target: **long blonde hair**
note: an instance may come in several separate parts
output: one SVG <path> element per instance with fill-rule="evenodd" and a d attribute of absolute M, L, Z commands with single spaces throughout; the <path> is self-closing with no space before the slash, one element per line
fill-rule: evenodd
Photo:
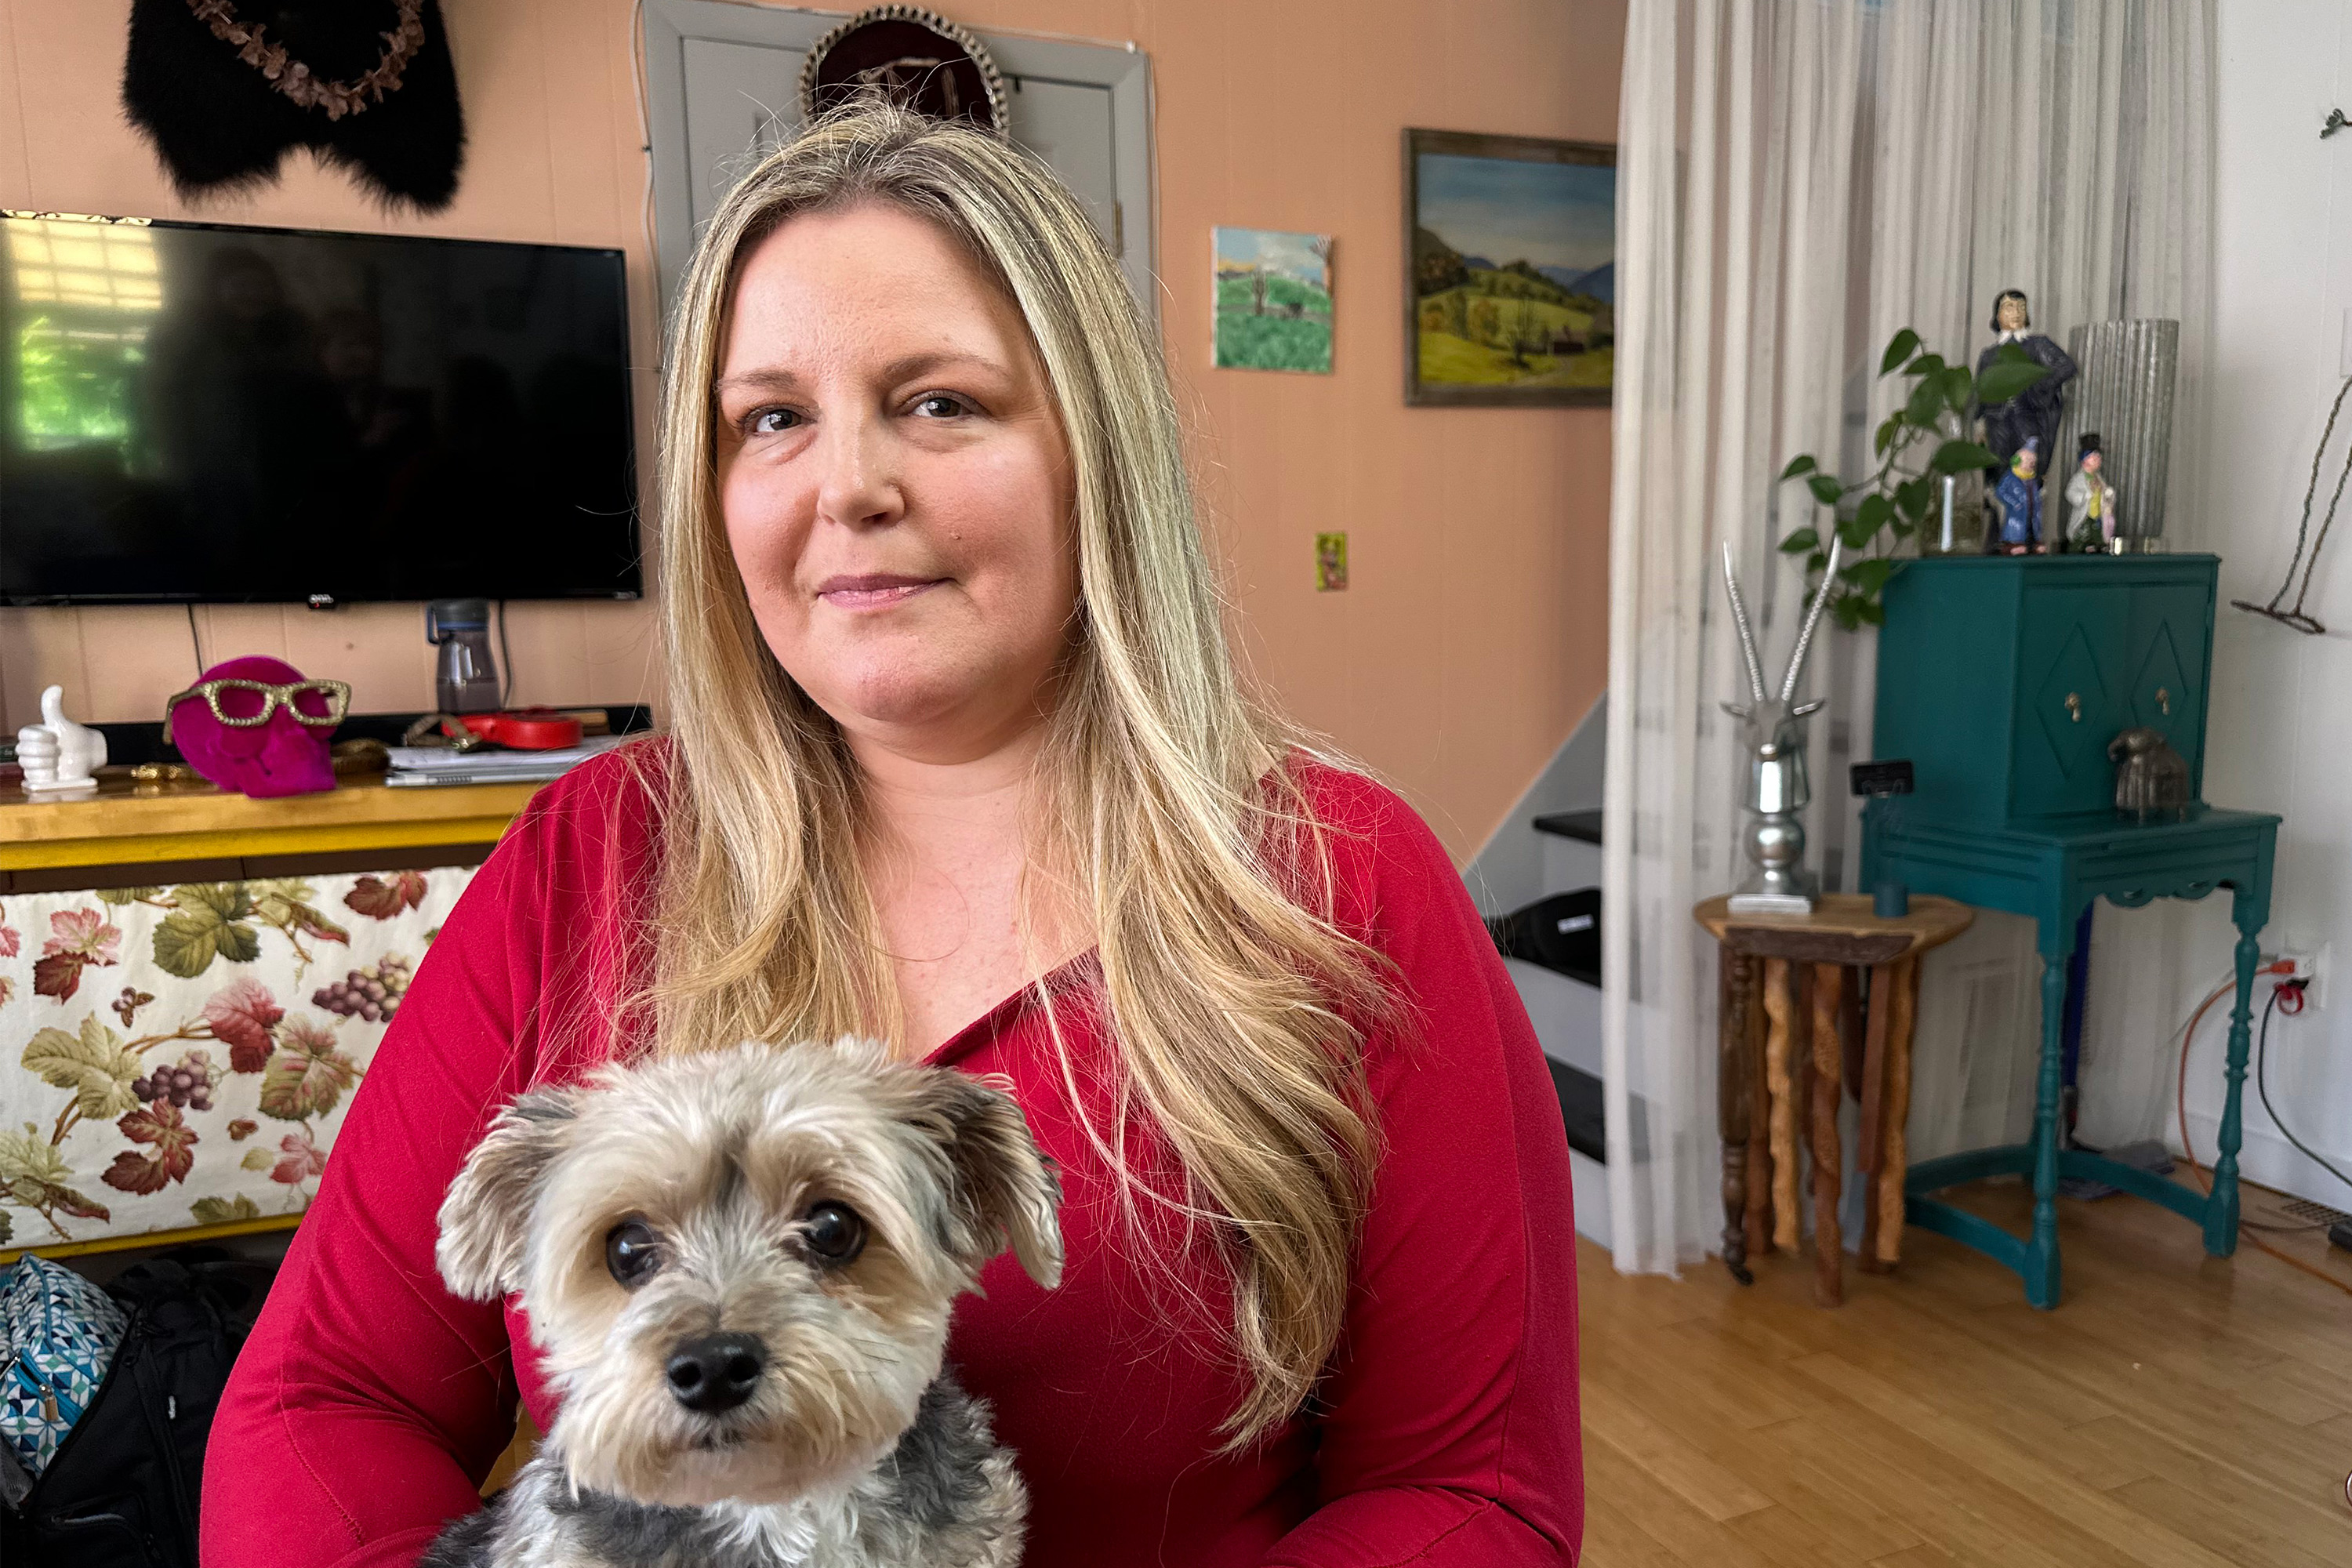
<path fill-rule="evenodd" d="M 1182 1163 L 1184 1191 L 1149 1194 L 1206 1224 L 1235 1287 L 1231 1339 L 1249 1387 L 1225 1430 L 1236 1448 L 1276 1427 L 1306 1401 L 1338 1338 L 1375 1148 L 1359 1038 L 1388 1002 L 1377 959 L 1336 927 L 1325 836 L 1293 771 L 1303 743 L 1236 675 L 1188 482 L 1177 416 L 1157 341 L 1083 209 L 1050 171 L 1002 139 L 868 102 L 825 118 L 747 174 L 709 221 L 676 303 L 662 400 L 660 590 L 673 731 L 652 1006 L 657 1048 L 898 1031 L 898 1005 L 860 859 L 860 774 L 837 728 L 781 668 L 753 622 L 714 491 L 714 384 L 739 258 L 792 215 L 869 202 L 891 205 L 939 225 L 1000 285 L 1023 313 L 1049 379 L 1074 468 L 1078 616 L 1034 785 L 1033 873 L 1061 885 L 1097 941 L 1088 988 L 1117 1044 L 1114 1124 L 1087 1130 L 1131 1198 L 1142 1187 L 1126 1161 L 1130 1115 L 1156 1125 Z"/>

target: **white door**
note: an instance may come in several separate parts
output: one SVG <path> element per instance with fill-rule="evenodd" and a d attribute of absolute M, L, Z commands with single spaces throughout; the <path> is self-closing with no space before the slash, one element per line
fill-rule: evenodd
<path fill-rule="evenodd" d="M 793 100 L 803 51 L 688 37 L 683 44 L 687 152 L 693 175 L 690 185 L 691 220 L 698 234 L 721 197 L 745 168 L 792 134 L 800 121 Z"/>
<path fill-rule="evenodd" d="M 699 231 L 736 178 L 801 125 L 797 86 L 807 49 L 838 18 L 699 0 L 647 0 L 645 57 L 651 103 L 657 235 L 665 305 Z M 1148 312 L 1156 318 L 1150 228 L 1148 62 L 1138 50 L 981 36 L 1006 79 L 1012 138 L 1038 154 L 1068 183 L 1119 258 Z"/>

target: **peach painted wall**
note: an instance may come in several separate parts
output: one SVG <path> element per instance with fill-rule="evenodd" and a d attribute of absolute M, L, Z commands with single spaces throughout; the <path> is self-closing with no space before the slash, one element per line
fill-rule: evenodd
<path fill-rule="evenodd" d="M 1458 858 L 1470 856 L 1605 686 L 1609 416 L 1602 410 L 1408 409 L 1402 405 L 1401 131 L 1406 125 L 1613 141 L 1624 0 L 946 0 L 967 26 L 1132 41 L 1153 57 L 1163 320 L 1250 658 L 1297 715 L 1407 790 Z M 295 154 L 277 187 L 193 214 L 220 221 L 619 246 L 628 250 L 641 419 L 651 405 L 656 334 L 639 208 L 644 174 L 630 68 L 630 0 L 446 0 L 472 148 L 457 203 L 435 219 L 387 219 L 342 179 Z M 0 0 L 0 84 L 16 112 L 0 112 L 0 206 L 186 216 L 116 101 L 129 0 Z M 27 722 L 41 685 L 65 682 L 78 711 L 104 720 L 148 718 L 191 673 L 194 653 L 180 608 L 0 611 L 0 722 Z M 1221 223 L 1337 235 L 1335 374 L 1324 378 L 1210 368 L 1209 228 Z M 429 701 L 431 660 L 415 607 L 382 605 L 320 615 L 293 607 L 198 609 L 205 657 L 264 650 L 352 681 L 359 707 L 411 710 Z M 509 613 L 519 701 L 609 702 L 650 700 L 658 685 L 649 612 L 642 605 L 515 605 Z M 1312 591 L 1312 535 L 1349 531 L 1353 585 L 1343 595 Z"/>

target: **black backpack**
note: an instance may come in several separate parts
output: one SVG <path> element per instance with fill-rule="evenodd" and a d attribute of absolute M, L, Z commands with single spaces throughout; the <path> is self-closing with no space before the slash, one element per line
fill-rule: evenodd
<path fill-rule="evenodd" d="M 236 1356 L 267 1288 L 269 1271 L 210 1248 L 192 1248 L 133 1265 L 107 1288 L 130 1318 L 125 1335 L 89 1409 L 68 1435 L 45 1471 L 14 1507 L 0 1506 L 0 1561 L 14 1568 L 197 1568 L 197 1506 L 209 1427 Z M 7 1479 L 21 1485 L 25 1475 L 19 1468 Z"/>

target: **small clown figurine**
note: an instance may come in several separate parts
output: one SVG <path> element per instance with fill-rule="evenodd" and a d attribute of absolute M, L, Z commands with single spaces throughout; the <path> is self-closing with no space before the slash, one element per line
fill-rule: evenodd
<path fill-rule="evenodd" d="M 2105 553 L 2110 550 L 2117 534 L 2116 492 L 2104 476 L 2100 436 L 2087 432 L 2080 437 L 2077 471 L 2069 479 L 2063 491 L 2069 515 L 2067 536 L 2070 544 L 2078 551 Z"/>
<path fill-rule="evenodd" d="M 1993 489 L 1993 500 L 2000 517 L 1999 541 L 2001 552 L 2010 555 L 2045 552 L 2048 546 L 2042 541 L 2040 515 L 2040 486 L 2037 480 L 2039 438 L 2028 438 L 2012 456 L 2009 471 Z"/>

